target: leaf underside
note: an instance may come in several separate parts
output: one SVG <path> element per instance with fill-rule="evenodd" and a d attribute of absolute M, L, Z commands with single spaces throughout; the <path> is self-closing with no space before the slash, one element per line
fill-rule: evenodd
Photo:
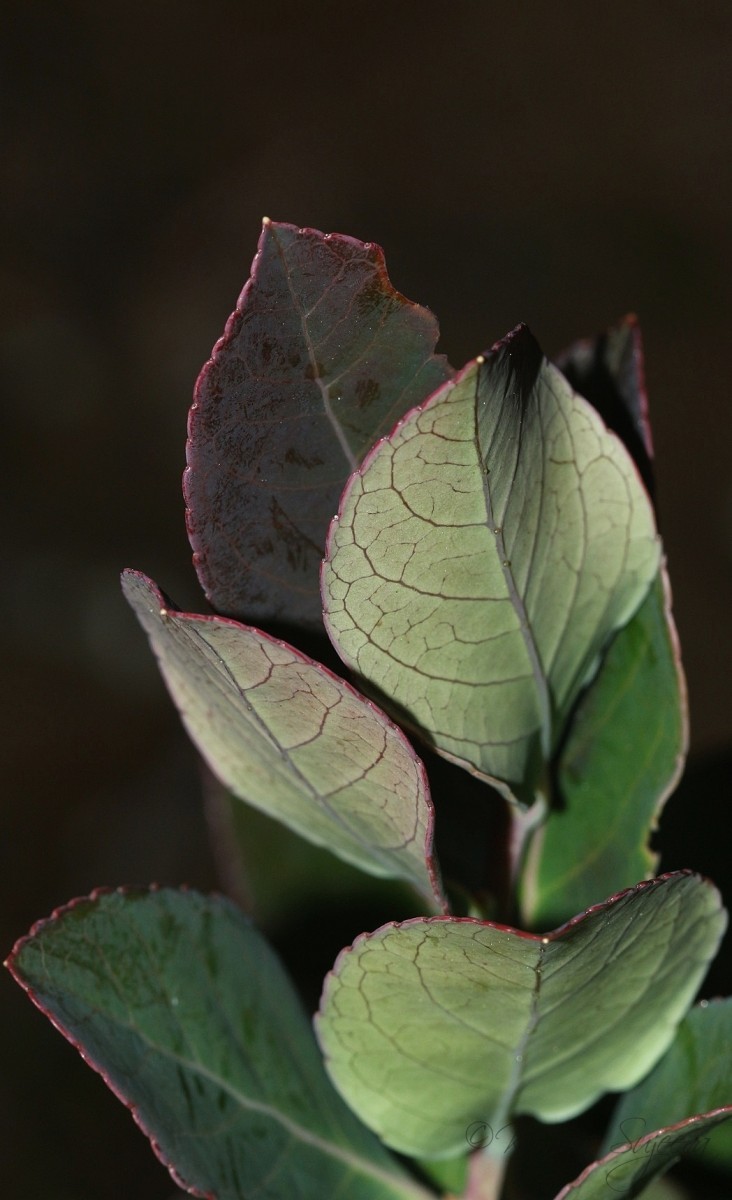
<path fill-rule="evenodd" d="M 653 450 L 641 333 L 636 317 L 628 316 L 598 337 L 578 340 L 557 357 L 557 365 L 575 390 L 590 400 L 606 424 L 618 434 L 634 460 L 649 494 L 654 497 Z"/>
<path fill-rule="evenodd" d="M 411 920 L 364 935 L 340 956 L 326 982 L 316 1027 L 331 1077 L 354 1111 L 390 1145 L 404 1153 L 448 1157 L 465 1148 L 466 1130 L 477 1119 L 499 1129 L 513 1114 L 528 1113 L 547 1121 L 562 1121 L 584 1110 L 604 1091 L 629 1088 L 654 1064 L 670 1042 L 719 943 L 726 919 L 716 889 L 695 875 L 678 873 L 638 885 L 542 938 L 471 919 L 440 918 Z"/>
<path fill-rule="evenodd" d="M 545 360 L 529 332 L 522 326 L 401 421 L 392 435 L 377 445 L 348 483 L 329 536 L 323 581 L 326 627 L 340 655 L 442 753 L 490 779 L 502 781 L 517 799 L 531 803 L 578 694 L 594 673 L 608 640 L 638 609 L 659 567 L 660 550 L 650 503 L 627 452 L 586 401 L 573 392 L 560 373 Z"/>
<path fill-rule="evenodd" d="M 371 874 L 400 878 L 417 888 L 434 911 L 446 909 L 432 850 L 433 809 L 424 767 L 401 731 L 377 708 L 337 676 L 284 643 L 231 620 L 175 612 L 154 583 L 136 571 L 123 574 L 123 591 L 149 638 L 169 690 L 190 735 L 215 774 L 234 794 Z"/>
<path fill-rule="evenodd" d="M 65 906 L 18 944 L 8 965 L 37 1005 L 77 1047 L 131 1110 L 178 1184 L 190 1191 L 222 1200 L 281 1200 L 285 1195 L 310 1200 L 339 1195 L 368 1200 L 428 1200 L 428 1194 L 414 1183 L 340 1100 L 325 1075 L 312 1032 L 280 964 L 262 938 L 227 900 L 165 889 L 99 893 Z"/>
<path fill-rule="evenodd" d="M 265 221 L 249 280 L 219 342 L 199 378 L 190 415 L 184 490 L 189 534 L 199 580 L 216 611 L 251 621 L 284 620 L 321 629 L 319 573 L 326 531 L 346 479 L 377 438 L 386 434 L 403 413 L 426 398 L 453 373 L 443 357 L 433 355 L 439 329 L 431 313 L 401 296 L 390 284 L 380 247 L 347 237 Z"/>

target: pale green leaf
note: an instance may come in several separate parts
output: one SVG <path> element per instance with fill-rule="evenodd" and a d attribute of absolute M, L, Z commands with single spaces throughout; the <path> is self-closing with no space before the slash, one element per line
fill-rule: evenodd
<path fill-rule="evenodd" d="M 627 451 L 587 402 L 574 393 L 560 372 L 546 361 L 527 329 L 520 328 L 401 421 L 392 435 L 378 444 L 349 482 L 330 533 L 322 584 L 327 628 L 341 656 L 441 752 L 489 778 L 503 781 L 518 798 L 529 803 L 560 740 L 570 711 L 613 633 L 630 619 L 643 600 L 659 566 L 660 548 L 651 505 Z"/>
<path fill-rule="evenodd" d="M 432 854 L 433 810 L 424 767 L 403 734 L 383 713 L 338 677 L 287 644 L 229 619 L 176 613 L 149 578 L 129 570 L 123 575 L 123 590 L 149 638 L 166 683 L 191 737 L 216 775 L 234 794 L 287 824 L 303 836 L 373 874 L 408 880 L 437 908 L 444 907 Z"/>
<path fill-rule="evenodd" d="M 479 1121 L 501 1129 L 513 1114 L 528 1113 L 550 1122 L 564 1120 L 582 1111 L 605 1091 L 629 1088 L 649 1070 L 668 1046 L 719 943 L 726 919 L 717 892 L 708 882 L 688 873 L 677 873 L 635 886 L 542 938 L 474 919 L 441 918 L 408 920 L 363 936 L 341 955 L 326 982 L 316 1028 L 331 1077 L 350 1105 L 388 1144 L 406 1153 L 448 1157 L 466 1146 L 466 1131 Z"/>
<path fill-rule="evenodd" d="M 278 960 L 249 922 L 227 900 L 165 889 L 98 893 L 68 905 L 40 924 L 16 948 L 8 965 L 32 998 L 132 1110 L 176 1180 L 187 1189 L 223 1200 L 274 1200 L 322 1200 L 323 1196 L 363 1200 L 429 1200 L 427 1196 L 342 1103 L 325 1075 L 312 1032 Z"/>
<path fill-rule="evenodd" d="M 558 766 L 559 798 L 542 827 L 535 832 L 521 879 L 522 911 L 526 923 L 546 928 L 653 873 L 659 857 L 651 852 L 647 843 L 664 801 L 679 779 L 687 747 L 686 693 L 670 606 L 668 582 L 663 566 L 640 609 L 612 641 L 596 679 L 578 706 Z"/>
<path fill-rule="evenodd" d="M 622 1097 L 611 1121 L 605 1141 L 606 1151 L 621 1141 L 636 1140 L 647 1131 L 676 1124 L 690 1117 L 726 1108 L 732 1118 L 732 997 L 723 1000 L 705 1001 L 689 1012 L 679 1028 L 673 1043 L 651 1073 L 636 1087 Z M 704 1158 L 732 1168 L 732 1124 L 725 1124 L 704 1147 Z"/>

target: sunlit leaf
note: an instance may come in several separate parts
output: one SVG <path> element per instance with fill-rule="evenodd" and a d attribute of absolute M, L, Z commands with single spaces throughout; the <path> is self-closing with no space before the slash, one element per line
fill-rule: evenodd
<path fill-rule="evenodd" d="M 184 479 L 189 534 L 199 579 L 216 611 L 248 620 L 280 619 L 322 627 L 318 575 L 326 532 L 345 481 L 374 441 L 388 432 L 400 415 L 427 397 L 452 374 L 444 358 L 433 354 L 439 331 L 433 315 L 396 292 L 388 279 L 382 251 L 375 244 L 265 220 L 251 275 L 235 310 L 199 379 L 189 420 L 188 467 Z"/>
<path fill-rule="evenodd" d="M 222 1200 L 282 1200 L 286 1195 L 311 1200 L 340 1195 L 366 1200 L 428 1200 L 428 1193 L 415 1184 L 344 1105 L 326 1077 L 311 1031 L 285 973 L 264 940 L 229 902 L 188 892 L 132 890 L 98 893 L 60 909 L 18 944 L 8 965 L 29 995 L 129 1107 L 176 1181 L 186 1189 Z"/>
<path fill-rule="evenodd" d="M 403 734 L 384 714 L 341 679 L 281 641 L 227 619 L 176 612 L 153 583 L 140 573 L 129 571 L 123 575 L 123 590 L 150 640 L 164 678 L 189 733 L 215 774 L 238 796 L 280 820 L 304 836 L 373 874 L 406 879 L 428 898 L 432 907 L 444 907 L 432 853 L 433 810 L 424 767 Z"/>
<path fill-rule="evenodd" d="M 322 584 L 328 631 L 341 656 L 442 752 L 490 778 L 501 780 L 521 799 L 531 802 L 579 692 L 593 675 L 609 638 L 637 611 L 658 569 L 660 549 L 650 502 L 626 449 L 542 355 L 532 336 L 522 326 L 409 415 L 373 451 L 349 481 L 330 533 Z"/>
<path fill-rule="evenodd" d="M 670 1043 L 716 949 L 726 921 L 717 892 L 708 882 L 688 873 L 674 873 L 622 893 L 543 938 L 472 919 L 442 918 L 407 920 L 362 936 L 340 956 L 326 982 L 316 1027 L 330 1075 L 354 1111 L 390 1145 L 406 1153 L 448 1157 L 465 1149 L 468 1130 L 478 1121 L 500 1130 L 513 1114 L 528 1113 L 550 1122 L 566 1120 L 589 1106 L 603 1091 L 629 1088 L 651 1068 Z"/>

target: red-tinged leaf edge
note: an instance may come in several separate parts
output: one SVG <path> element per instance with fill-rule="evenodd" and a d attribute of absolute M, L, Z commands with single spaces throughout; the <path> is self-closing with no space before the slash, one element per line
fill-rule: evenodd
<path fill-rule="evenodd" d="M 194 510 L 192 472 L 197 469 L 195 448 L 201 408 L 204 403 L 221 354 L 226 352 L 237 337 L 250 295 L 258 285 L 258 271 L 266 238 L 271 231 L 284 230 L 367 253 L 372 256 L 375 272 L 385 294 L 414 310 L 419 310 L 434 323 L 433 359 L 443 363 L 448 379 L 456 373 L 443 354 L 435 354 L 439 333 L 437 319 L 429 308 L 410 299 L 393 286 L 388 274 L 384 252 L 380 245 L 371 241 L 364 242 L 350 235 L 338 233 L 325 233 L 313 227 L 294 225 L 264 217 L 256 251 L 251 266 L 250 275 L 239 296 L 234 310 L 227 319 L 223 334 L 216 342 L 209 358 L 204 364 L 194 386 L 193 400 L 188 413 L 186 449 L 186 464 L 182 479 L 187 534 L 193 553 L 193 564 L 207 600 L 215 611 L 219 611 L 214 598 L 220 586 L 208 562 L 208 551 L 205 533 L 201 535 Z M 308 627 L 311 622 L 306 618 L 297 621 Z M 327 524 L 322 531 L 324 541 Z"/>
<path fill-rule="evenodd" d="M 497 922 L 468 916 L 460 917 L 449 915 L 440 915 L 428 917 L 411 917 L 401 921 L 389 921 L 374 930 L 359 934 L 350 946 L 344 947 L 339 953 L 333 966 L 325 977 L 321 998 L 321 1005 L 331 978 L 337 975 L 340 962 L 355 948 L 387 930 L 408 928 L 413 925 L 435 924 L 474 925 L 508 933 L 528 941 L 545 944 L 560 939 L 569 930 L 597 913 L 607 910 L 627 896 L 654 888 L 668 880 L 684 877 L 692 877 L 716 891 L 716 887 L 711 880 L 690 869 L 686 868 L 667 872 L 659 876 L 641 881 L 631 887 L 622 890 L 582 911 L 549 932 L 535 933 Z"/>
<path fill-rule="evenodd" d="M 254 627 L 233 619 L 212 614 L 196 614 L 181 611 L 154 582 L 142 572 L 129 568 L 122 571 L 122 579 L 128 575 L 138 578 L 151 588 L 160 607 L 160 615 L 174 613 L 179 621 L 199 621 L 251 631 L 264 641 L 285 649 L 306 665 L 313 666 L 386 722 L 413 755 L 418 775 L 423 785 L 428 817 L 424 849 L 424 856 L 427 873 L 436 905 L 444 913 L 449 912 L 449 904 L 443 889 L 439 866 L 435 853 L 434 837 L 435 825 L 435 808 L 431 795 L 428 776 L 423 761 L 414 749 L 401 728 L 374 702 L 340 676 L 287 642 Z M 276 820 L 280 819 L 273 814 L 269 814 Z"/>
<path fill-rule="evenodd" d="M 354 481 L 367 473 L 383 442 L 392 439 L 404 422 L 422 412 L 434 402 L 436 396 L 455 387 L 476 364 L 504 356 L 509 364 L 507 368 L 516 378 L 516 390 L 529 392 L 546 356 L 526 322 L 520 322 L 486 350 L 470 360 L 429 396 L 403 414 L 388 434 L 377 440 L 345 483 L 339 504 L 339 510 Z M 361 679 L 362 687 L 387 711 L 393 713 L 398 722 L 444 759 L 455 764 L 492 787 L 510 804 L 524 810 L 527 805 L 517 789 L 498 777 L 482 772 L 464 759 L 436 747 L 431 733 L 369 680 Z M 572 389 L 597 411 L 610 432 L 623 444 L 653 505 L 652 476 L 650 488 L 642 467 L 642 453 L 652 454 L 646 392 L 642 390 L 642 410 L 647 439 L 641 447 L 640 461 L 616 425 L 597 404 L 594 397 L 585 393 L 569 375 L 565 375 Z M 330 619 L 330 601 L 325 588 L 325 569 L 332 556 L 333 543 L 339 520 L 338 511 L 329 522 L 320 572 L 320 586 L 324 626 L 332 646 L 347 668 L 355 672 L 357 668 L 342 652 Z M 682 670 L 680 644 L 671 613 L 671 589 L 666 576 L 665 583 L 669 632 L 673 642 L 684 705 L 683 716 L 688 744 L 688 710 L 685 678 Z M 638 379 L 643 382 L 642 344 L 636 318 L 630 315 L 618 327 L 621 331 L 627 323 L 633 330 Z M 576 346 L 585 345 L 592 350 L 598 339 L 573 344 L 554 364 L 565 374 L 562 363 Z M 684 755 L 677 774 L 659 804 L 659 814 L 667 798 L 677 785 L 685 763 Z M 628 413 L 621 398 L 616 394 L 614 402 L 628 421 Z"/>
<path fill-rule="evenodd" d="M 14 979 L 26 993 L 31 1001 L 77 1052 L 85 1063 L 99 1075 L 112 1093 L 130 1113 L 138 1127 L 148 1140 L 155 1155 L 169 1173 L 175 1185 L 184 1191 L 203 1200 L 216 1200 L 214 1192 L 203 1192 L 188 1184 L 178 1173 L 174 1165 L 167 1158 L 153 1135 L 147 1127 L 136 1106 L 112 1082 L 102 1066 L 86 1052 L 70 1031 L 53 1015 L 36 993 L 33 987 L 26 983 L 15 962 L 25 945 L 50 926 L 54 925 L 69 913 L 83 905 L 93 905 L 103 896 L 117 893 L 124 896 L 145 895 L 161 890 L 161 885 L 154 883 L 146 887 L 126 885 L 115 888 L 101 887 L 93 889 L 89 895 L 78 897 L 54 909 L 51 915 L 34 923 L 29 932 L 17 941 L 4 964 Z M 185 885 L 177 889 L 184 892 L 189 890 Z"/>
<path fill-rule="evenodd" d="M 436 747 L 431 732 L 369 680 L 358 676 L 363 688 L 379 702 L 379 706 L 392 713 L 404 729 L 408 729 L 424 744 L 447 761 L 453 763 L 493 788 L 511 805 L 519 799 L 506 781 L 480 771 L 466 760 Z M 521 323 L 492 345 L 489 351 L 470 360 L 430 396 L 404 414 L 385 437 L 378 439 L 346 482 L 341 497 L 339 509 L 356 479 L 365 475 L 384 442 L 394 437 L 405 420 L 423 412 L 439 393 L 450 390 L 459 384 L 463 378 L 477 363 L 510 347 L 515 338 L 529 338 L 532 344 L 534 340 L 527 325 Z M 343 654 L 331 622 L 330 600 L 325 587 L 325 569 L 332 556 L 333 542 L 340 518 L 337 512 L 330 521 L 326 535 L 324 555 L 320 570 L 320 585 L 324 627 L 332 646 L 347 669 L 357 674 L 358 668 Z"/>
<path fill-rule="evenodd" d="M 630 1149 L 639 1155 L 639 1165 L 646 1159 L 649 1166 L 653 1163 L 654 1149 L 647 1150 L 655 1140 L 701 1125 L 697 1141 L 701 1140 L 705 1135 L 708 1122 L 714 1118 L 722 1118 L 715 1122 L 715 1126 L 723 1120 L 732 1118 L 732 1105 L 723 1107 L 689 1117 L 673 1125 L 661 1128 L 643 1136 L 636 1141 L 617 1146 L 605 1156 L 588 1165 L 576 1179 L 567 1184 L 554 1200 L 571 1200 L 574 1190 L 580 1186 L 598 1170 L 607 1168 L 606 1181 L 612 1172 L 614 1163 Z M 630 1181 L 629 1187 L 633 1187 L 636 1182 L 640 1183 L 641 1188 L 648 1186 L 656 1175 L 665 1173 L 683 1156 L 679 1153 L 657 1172 L 652 1171 L 642 1172 L 640 1179 Z M 620 1198 L 631 1195 L 629 1188 L 622 1184 L 614 1189 L 608 1181 L 607 1186 Z M 640 1195 L 638 1191 L 632 1195 Z"/>

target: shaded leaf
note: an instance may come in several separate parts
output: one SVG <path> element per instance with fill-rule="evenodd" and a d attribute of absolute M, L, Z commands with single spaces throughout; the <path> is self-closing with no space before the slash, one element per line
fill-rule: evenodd
<path fill-rule="evenodd" d="M 657 1130 L 621 1148 L 615 1150 L 591 1165 L 572 1183 L 563 1188 L 554 1200 L 630 1200 L 641 1196 L 650 1200 L 657 1195 L 660 1200 L 669 1193 L 669 1200 L 678 1193 L 662 1188 L 656 1178 L 671 1168 L 684 1155 L 698 1153 L 716 1127 L 726 1122 L 729 1114 L 718 1112 L 692 1118 L 671 1127 Z"/>
<path fill-rule="evenodd" d="M 331 1077 L 354 1111 L 390 1145 L 406 1153 L 448 1157 L 465 1148 L 468 1130 L 480 1121 L 502 1129 L 513 1114 L 527 1113 L 551 1122 L 565 1120 L 587 1108 L 603 1091 L 629 1088 L 649 1070 L 669 1044 L 719 943 L 726 922 L 717 891 L 706 881 L 685 871 L 636 885 L 543 938 L 473 919 L 441 918 L 407 920 L 362 936 L 340 956 L 326 981 L 316 1028 Z"/>
<path fill-rule="evenodd" d="M 188 526 L 197 572 L 208 599 L 219 612 L 252 620 L 282 619 L 321 627 L 321 611 L 318 578 L 326 531 L 345 481 L 375 440 L 387 432 L 406 410 L 423 400 L 452 374 L 444 358 L 433 354 L 439 330 L 432 314 L 398 294 L 390 284 L 380 247 L 350 238 L 265 220 L 250 278 L 222 337 L 199 377 L 189 419 L 188 466 L 184 478 Z"/>
<path fill-rule="evenodd" d="M 414 1184 L 338 1098 L 327 1079 L 307 1021 L 277 958 L 245 918 L 227 900 L 165 889 L 100 892 L 62 908 L 18 944 L 8 964 L 29 995 L 129 1107 L 180 1187 L 221 1200 L 281 1200 L 284 1195 L 310 1200 L 340 1194 L 371 1200 L 428 1200 L 426 1191 Z"/>
<path fill-rule="evenodd" d="M 408 885 L 369 875 L 301 836 L 277 820 L 233 796 L 208 770 L 204 776 L 204 798 L 207 824 L 212 835 L 213 849 L 219 877 L 225 885 L 226 894 L 243 908 L 256 924 L 270 932 L 292 927 L 292 921 L 318 908 L 327 913 L 335 904 L 340 912 L 359 907 L 363 910 L 384 912 L 384 920 L 396 913 L 402 916 L 424 915 L 424 904 Z"/>
<path fill-rule="evenodd" d="M 466 1191 L 468 1183 L 470 1160 L 467 1153 L 462 1153 L 454 1159 L 430 1159 L 424 1158 L 416 1160 L 416 1164 L 424 1173 L 428 1180 L 442 1191 L 449 1191 L 450 1196 L 460 1196 L 462 1200 L 466 1200 Z"/>
<path fill-rule="evenodd" d="M 330 532 L 323 581 L 326 626 L 338 652 L 444 754 L 505 785 L 521 800 L 531 802 L 579 692 L 593 675 L 608 640 L 639 607 L 658 569 L 660 550 L 650 503 L 627 452 L 586 401 L 573 392 L 560 373 L 545 360 L 530 333 L 522 326 L 400 422 L 393 434 L 375 448 L 349 482 Z"/>
<path fill-rule="evenodd" d="M 606 1150 L 624 1140 L 636 1140 L 647 1131 L 677 1124 L 690 1117 L 725 1108 L 732 1118 L 732 997 L 724 1000 L 704 1001 L 687 1014 L 666 1054 L 643 1081 L 621 1098 L 611 1121 L 605 1141 Z M 704 1147 L 704 1157 L 732 1168 L 732 1125 L 726 1124 Z"/>
<path fill-rule="evenodd" d="M 600 414 L 606 424 L 617 433 L 633 458 L 650 495 L 654 495 L 653 460 L 653 447 L 645 380 L 643 350 L 640 329 L 636 317 L 631 314 L 598 337 L 578 340 L 557 358 L 557 364 L 574 389 L 590 401 Z"/>
<path fill-rule="evenodd" d="M 663 1177 L 656 1177 L 645 1189 L 642 1193 L 643 1200 L 689 1200 L 689 1195 L 687 1191 L 679 1186 L 676 1182 L 667 1176 Z"/>
<path fill-rule="evenodd" d="M 683 768 L 688 736 L 685 686 L 679 660 L 677 639 L 670 613 L 670 591 L 663 566 L 640 609 L 612 641 L 598 674 L 577 709 L 558 763 L 559 803 L 534 836 L 521 880 L 522 910 L 526 921 L 545 928 L 654 872 L 658 858 L 648 847 L 649 832 L 655 827 L 662 804 L 676 784 Z"/>
<path fill-rule="evenodd" d="M 123 591 L 149 638 L 166 683 L 190 735 L 213 771 L 236 795 L 284 822 L 303 836 L 373 874 L 406 879 L 439 908 L 444 906 L 432 853 L 433 810 L 424 767 L 399 729 L 344 681 L 284 643 L 231 620 L 175 612 L 152 581 L 136 571 L 123 574 Z"/>

